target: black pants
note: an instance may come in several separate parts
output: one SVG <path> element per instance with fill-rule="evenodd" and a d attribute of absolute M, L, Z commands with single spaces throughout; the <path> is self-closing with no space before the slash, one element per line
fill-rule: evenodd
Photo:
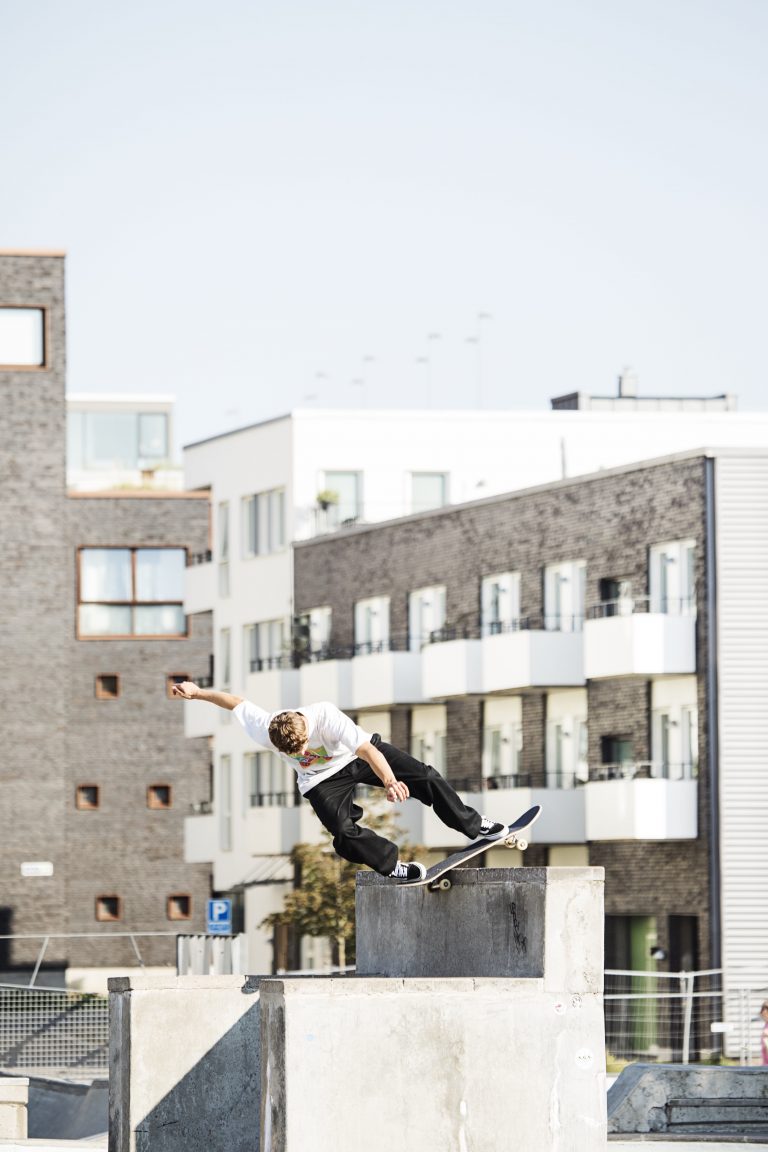
<path fill-rule="evenodd" d="M 333 845 L 338 855 L 350 862 L 367 865 L 382 875 L 388 875 L 398 863 L 398 845 L 358 823 L 364 810 L 353 801 L 356 784 L 383 788 L 382 783 L 365 761 L 357 758 L 338 772 L 313 787 L 306 796 L 322 823 L 333 835 Z M 473 840 L 479 833 L 482 816 L 475 810 L 464 804 L 455 790 L 433 767 L 424 764 L 393 746 L 383 742 L 376 734 L 372 740 L 389 764 L 396 778 L 407 785 L 411 796 L 432 807 L 443 823 Z"/>

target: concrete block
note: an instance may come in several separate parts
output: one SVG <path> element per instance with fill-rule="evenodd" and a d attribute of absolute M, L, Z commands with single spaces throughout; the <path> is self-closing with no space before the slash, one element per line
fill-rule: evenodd
<path fill-rule="evenodd" d="M 467 1152 L 468 1148 L 490 1152 L 513 1146 L 545 1152 L 604 1152 L 606 1136 L 602 997 L 592 994 L 564 999 L 545 990 L 542 979 L 329 978 L 268 980 L 262 981 L 262 1128 L 264 1148 L 276 1152 L 356 1152 L 363 1141 L 367 1152 Z"/>
<path fill-rule="evenodd" d="M 451 873 L 452 887 L 447 891 L 431 891 L 427 886 L 409 887 L 394 883 L 372 872 L 358 873 L 356 899 L 357 974 L 406 977 L 484 977 L 543 978 L 547 990 L 583 994 L 603 992 L 603 869 L 597 868 L 461 868 Z"/>
<path fill-rule="evenodd" d="M 259 1147 L 260 1039 L 259 978 L 238 976 L 169 976 L 163 977 L 129 977 L 110 980 L 110 1063 L 109 1152 L 257 1152 Z"/>
<path fill-rule="evenodd" d="M 0 1140 L 26 1139 L 28 1130 L 27 1118 L 29 1079 L 21 1077 L 0 1077 Z"/>
<path fill-rule="evenodd" d="M 763 1140 L 768 1136 L 768 1125 L 764 1118 L 765 1106 L 768 1102 L 768 1068 L 730 1067 L 635 1063 L 624 1069 L 608 1093 L 608 1131 L 617 1134 L 680 1133 L 690 1129 L 730 1135 L 737 1131 L 743 1135 L 761 1127 Z"/>

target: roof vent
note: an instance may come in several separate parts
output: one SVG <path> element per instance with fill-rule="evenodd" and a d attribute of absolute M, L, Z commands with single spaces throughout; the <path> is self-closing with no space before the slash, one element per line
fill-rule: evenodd
<path fill-rule="evenodd" d="M 623 398 L 632 397 L 637 397 L 638 393 L 638 375 L 629 367 L 625 367 L 622 371 L 618 378 L 618 396 Z"/>

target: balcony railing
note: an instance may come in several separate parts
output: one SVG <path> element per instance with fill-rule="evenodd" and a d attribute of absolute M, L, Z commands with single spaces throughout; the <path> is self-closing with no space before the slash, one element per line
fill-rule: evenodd
<path fill-rule="evenodd" d="M 292 808 L 298 805 L 300 798 L 297 792 L 294 790 L 290 792 L 273 792 L 263 793 L 259 792 L 250 794 L 250 807 L 271 807 Z"/>
<path fill-rule="evenodd" d="M 590 606 L 587 611 L 587 620 L 594 620 L 610 617 L 652 613 L 664 615 L 691 616 L 696 615 L 696 602 L 694 597 L 674 598 L 653 598 L 647 597 L 629 597 L 603 601 Z"/>
<path fill-rule="evenodd" d="M 589 767 L 589 782 L 623 779 L 651 779 L 684 780 L 696 779 L 698 772 L 697 762 L 673 763 L 658 760 L 654 761 L 630 761 L 602 764 Z"/>
<path fill-rule="evenodd" d="M 211 562 L 212 560 L 212 550 L 206 550 L 206 551 L 195 553 L 187 553 L 187 566 L 191 566 Z"/>
<path fill-rule="evenodd" d="M 480 618 L 455 624 L 446 625 L 429 633 L 424 640 L 424 644 L 429 644 L 461 640 L 479 639 L 491 636 L 528 631 L 556 631 L 581 632 L 584 617 L 579 615 L 545 614 L 534 614 L 515 618 L 508 620 L 484 620 Z"/>
<path fill-rule="evenodd" d="M 460 778 L 452 778 L 450 782 L 453 788 L 458 791 L 471 792 L 505 790 L 520 788 L 527 788 L 531 786 L 531 775 L 526 773 L 492 776 L 475 776 Z"/>

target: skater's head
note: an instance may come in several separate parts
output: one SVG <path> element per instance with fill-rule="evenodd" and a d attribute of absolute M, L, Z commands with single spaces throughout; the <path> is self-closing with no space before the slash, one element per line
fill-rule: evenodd
<path fill-rule="evenodd" d="M 277 714 L 271 719 L 268 730 L 270 739 L 275 748 L 287 755 L 295 755 L 304 751 L 308 737 L 308 730 L 305 718 L 298 712 L 285 711 Z"/>

